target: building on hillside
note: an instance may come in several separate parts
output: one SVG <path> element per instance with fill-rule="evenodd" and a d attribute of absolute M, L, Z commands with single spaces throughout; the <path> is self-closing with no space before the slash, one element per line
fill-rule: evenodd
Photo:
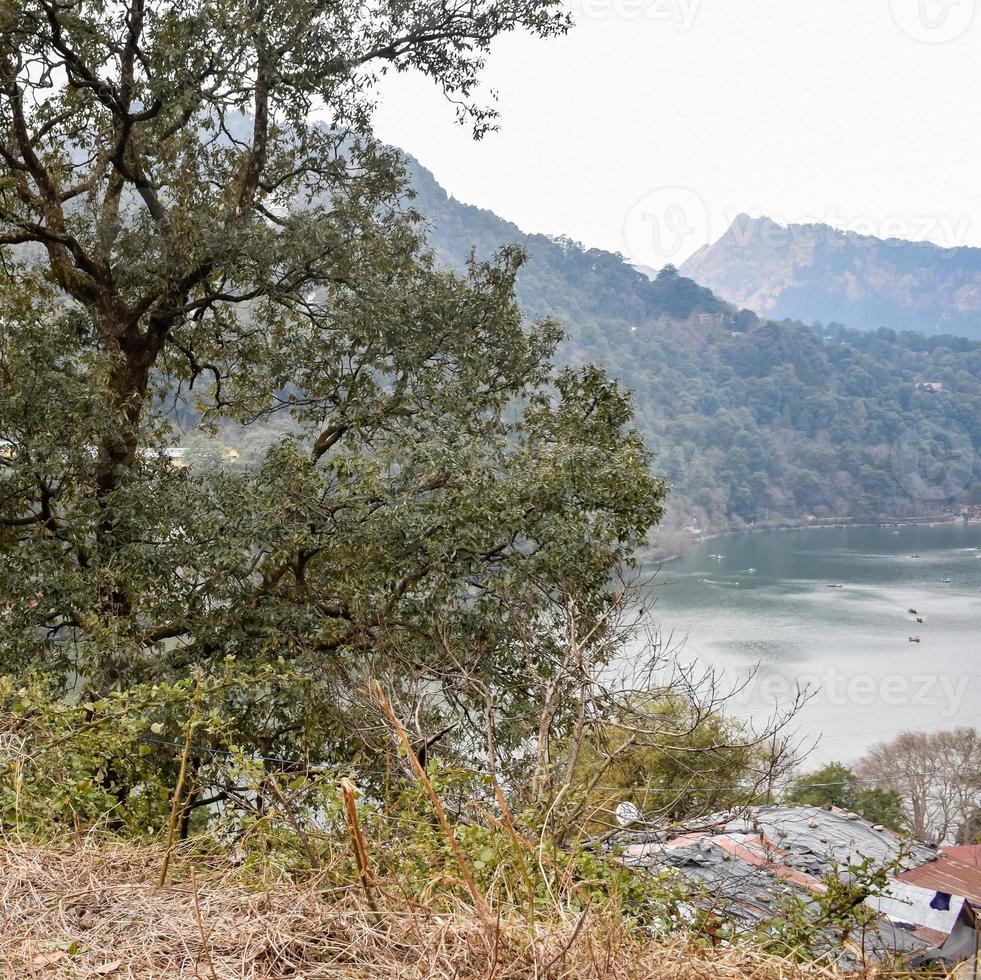
<path fill-rule="evenodd" d="M 904 882 L 901 877 L 890 883 L 884 894 L 867 898 L 866 905 L 888 919 L 893 925 L 927 946 L 916 958 L 919 963 L 940 960 L 950 963 L 962 962 L 978 955 L 979 923 L 973 906 L 965 896 L 931 888 L 926 888 Z"/>
<path fill-rule="evenodd" d="M 884 827 L 837 808 L 764 806 L 706 818 L 699 830 L 688 833 L 665 831 L 621 834 L 615 844 L 625 866 L 657 873 L 670 869 L 708 896 L 713 917 L 731 923 L 736 932 L 753 932 L 779 916 L 787 903 L 808 906 L 826 890 L 824 880 L 836 873 L 846 881 L 855 876 L 848 869 L 867 861 L 875 868 L 901 869 L 877 905 L 870 899 L 868 904 L 877 914 L 871 927 L 850 938 L 851 948 L 841 950 L 839 937 L 831 930 L 822 935 L 829 954 L 834 954 L 844 966 L 870 959 L 888 959 L 898 954 L 916 963 L 935 958 L 954 963 L 972 955 L 968 938 L 975 936 L 974 884 L 959 876 L 960 886 L 949 893 L 942 889 L 947 866 L 933 845 L 907 840 Z M 926 869 L 934 869 L 939 886 L 926 880 L 906 881 L 906 875 L 926 874 Z"/>
<path fill-rule="evenodd" d="M 976 909 L 981 910 L 981 845 L 962 845 L 943 848 L 934 860 L 906 871 L 898 876 L 898 880 L 906 884 L 919 886 L 939 892 L 964 895 Z"/>

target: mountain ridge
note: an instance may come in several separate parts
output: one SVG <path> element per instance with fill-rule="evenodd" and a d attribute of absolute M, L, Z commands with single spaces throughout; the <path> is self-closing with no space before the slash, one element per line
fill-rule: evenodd
<path fill-rule="evenodd" d="M 881 237 L 841 229 L 819 222 L 783 225 L 767 217 L 753 218 L 742 212 L 719 239 L 700 248 L 680 266 L 680 271 L 712 289 L 719 297 L 770 318 L 844 323 L 858 329 L 886 328 L 961 335 L 981 340 L 981 248 L 962 246 L 945 248 L 930 242 Z"/>
<path fill-rule="evenodd" d="M 526 251 L 529 261 L 518 278 L 517 291 L 525 311 L 533 316 L 597 315 L 644 320 L 665 315 L 681 319 L 700 313 L 719 316 L 728 321 L 739 315 L 735 308 L 692 280 L 669 286 L 633 268 L 622 255 L 595 248 L 588 248 L 569 238 L 524 232 L 515 224 L 489 210 L 458 201 L 445 191 L 432 173 L 410 154 L 404 154 L 409 182 L 416 196 L 410 203 L 425 219 L 430 229 L 429 242 L 438 258 L 449 267 L 462 269 L 472 248 L 479 259 L 489 259 L 502 245 L 517 244 Z M 534 288 L 529 287 L 529 278 L 534 278 Z"/>

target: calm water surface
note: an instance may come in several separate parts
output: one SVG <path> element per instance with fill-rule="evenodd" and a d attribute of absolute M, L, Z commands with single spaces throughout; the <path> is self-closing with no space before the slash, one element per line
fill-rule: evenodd
<path fill-rule="evenodd" d="M 868 746 L 907 728 L 935 730 L 965 724 L 981 727 L 981 525 L 957 523 L 931 526 L 827 528 L 726 536 L 696 545 L 684 558 L 663 565 L 650 588 L 662 635 L 671 637 L 683 660 L 714 666 L 729 683 L 744 681 L 755 668 L 756 675 L 732 705 L 737 713 L 758 721 L 788 698 L 795 684 L 802 681 L 820 690 L 797 719 L 801 732 L 821 739 L 811 762 L 854 758 Z M 923 624 L 907 610 L 915 609 Z"/>

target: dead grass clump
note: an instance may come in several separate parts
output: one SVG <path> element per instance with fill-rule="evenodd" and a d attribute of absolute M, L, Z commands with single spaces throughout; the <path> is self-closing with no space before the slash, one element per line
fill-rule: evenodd
<path fill-rule="evenodd" d="M 154 980 L 197 976 L 203 980 L 370 978 L 393 980 L 407 978 L 513 980 L 805 980 L 834 976 L 830 970 L 765 957 L 749 948 L 705 951 L 679 943 L 654 945 L 613 917 L 587 912 L 579 917 L 555 915 L 552 921 L 531 926 L 511 917 L 497 918 L 492 944 L 479 917 L 466 907 L 449 914 L 390 899 L 376 912 L 367 906 L 359 889 L 327 889 L 315 881 L 298 885 L 280 880 L 264 888 L 246 888 L 237 872 L 204 863 L 193 867 L 187 854 L 176 853 L 172 867 L 175 884 L 156 887 L 162 853 L 159 848 L 111 845 L 47 848 L 17 844 L 0 847 L 0 964 L 9 980 L 109 977 L 113 980 Z"/>

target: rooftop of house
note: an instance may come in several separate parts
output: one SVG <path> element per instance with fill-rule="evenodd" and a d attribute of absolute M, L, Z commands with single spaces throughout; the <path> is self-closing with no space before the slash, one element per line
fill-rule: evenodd
<path fill-rule="evenodd" d="M 755 839 L 753 850 L 760 852 L 764 864 L 776 864 L 818 880 L 826 876 L 837 866 L 856 864 L 868 858 L 882 867 L 897 861 L 903 869 L 911 869 L 936 860 L 938 852 L 936 846 L 908 840 L 880 825 L 875 825 L 845 810 L 810 806 L 773 806 L 752 807 L 739 813 L 714 815 L 705 819 L 698 830 L 680 835 L 669 830 L 642 834 L 627 834 L 621 841 L 624 855 L 632 859 L 652 858 L 687 845 L 697 846 L 718 838 L 742 842 Z M 751 852 L 732 854 L 746 860 Z"/>
<path fill-rule="evenodd" d="M 964 845 L 943 848 L 933 860 L 906 871 L 898 876 L 900 881 L 946 893 L 963 895 L 974 905 L 981 909 L 981 845 Z"/>
<path fill-rule="evenodd" d="M 880 825 L 873 825 L 854 814 L 836 808 L 767 806 L 707 818 L 697 830 L 680 833 L 668 831 L 623 834 L 615 843 L 626 866 L 653 871 L 672 869 L 711 897 L 713 912 L 747 930 L 755 930 L 760 924 L 779 915 L 787 901 L 810 903 L 826 889 L 823 880 L 835 872 L 847 879 L 852 873 L 847 870 L 866 861 L 876 867 L 913 869 L 936 859 L 936 847 L 909 841 Z M 898 953 L 908 955 L 924 954 L 947 939 L 940 929 L 929 930 L 928 924 L 909 923 L 880 909 L 880 916 L 862 938 L 865 956 L 882 957 Z M 840 952 L 844 963 L 861 959 L 860 951 Z M 838 938 L 828 933 L 828 950 L 836 949 Z"/>

